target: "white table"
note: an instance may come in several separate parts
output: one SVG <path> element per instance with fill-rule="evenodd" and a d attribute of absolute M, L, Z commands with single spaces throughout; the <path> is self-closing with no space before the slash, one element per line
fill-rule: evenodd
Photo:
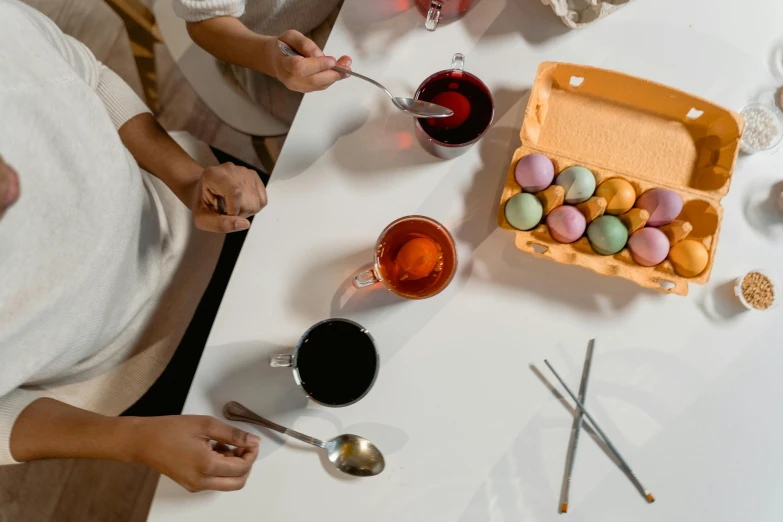
<path fill-rule="evenodd" d="M 487 82 L 496 98 L 496 122 L 477 147 L 459 159 L 446 162 L 427 156 L 413 139 L 411 120 L 394 110 L 381 91 L 351 79 L 304 100 L 269 188 L 270 204 L 255 221 L 234 272 L 186 404 L 186 412 L 219 416 L 222 405 L 232 398 L 281 423 L 323 438 L 350 431 L 376 441 L 387 457 L 387 469 L 375 479 L 352 479 L 333 472 L 315 450 L 263 431 L 260 456 L 245 488 L 241 492 L 188 494 L 165 477 L 160 481 L 149 519 L 153 522 L 229 520 L 379 522 L 561 521 L 557 508 L 572 417 L 548 387 L 555 383 L 541 362 L 547 357 L 576 388 L 588 338 L 598 338 L 587 404 L 658 501 L 649 506 L 594 442 L 584 435 L 577 454 L 569 521 L 780 521 L 779 493 L 783 486 L 779 368 L 783 368 L 782 308 L 766 313 L 736 313 L 726 283 L 750 268 L 774 268 L 783 273 L 783 223 L 764 200 L 783 177 L 781 154 L 740 158 L 725 205 L 726 213 L 711 283 L 685 298 L 650 293 L 626 281 L 528 256 L 514 249 L 513 234 L 496 227 L 497 204 L 512 153 L 518 145 L 523 107 L 539 61 L 569 61 L 613 68 L 669 84 L 736 109 L 774 86 L 768 59 L 783 30 L 783 4 L 777 0 L 639 0 L 584 31 L 568 32 L 539 0 L 483 0 L 461 21 L 428 34 L 416 10 L 394 13 L 392 0 L 347 0 L 326 51 L 354 56 L 354 69 L 383 81 L 394 93 L 409 94 L 428 74 L 447 67 L 454 51 L 466 54 L 466 68 Z M 377 339 L 383 365 L 373 391 L 357 405 L 331 410 L 307 402 L 296 388 L 289 370 L 267 368 L 268 354 L 288 350 L 308 326 L 330 316 L 351 318 L 366 326 Z M 418 212 L 447 224 L 458 242 L 459 272 L 449 289 L 435 298 L 419 302 L 403 302 L 381 288 L 353 291 L 350 278 L 370 262 L 374 241 L 383 227 L 397 217 Z"/>

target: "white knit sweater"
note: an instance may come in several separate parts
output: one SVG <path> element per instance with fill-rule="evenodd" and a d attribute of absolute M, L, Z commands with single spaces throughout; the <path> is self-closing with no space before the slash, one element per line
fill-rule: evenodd
<path fill-rule="evenodd" d="M 223 237 L 192 231 L 190 214 L 161 181 L 142 171 L 120 140 L 117 131 L 128 119 L 148 109 L 118 76 L 98 62 L 85 46 L 62 33 L 47 17 L 15 0 L 0 0 L 0 153 L 20 175 L 21 197 L 0 222 L 0 464 L 13 463 L 8 442 L 17 415 L 33 400 L 46 396 L 101 413 L 116 415 L 134 403 L 158 377 L 176 348 L 213 270 Z"/>

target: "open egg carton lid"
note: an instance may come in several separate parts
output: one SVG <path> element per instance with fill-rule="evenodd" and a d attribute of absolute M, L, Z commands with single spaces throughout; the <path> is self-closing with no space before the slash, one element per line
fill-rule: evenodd
<path fill-rule="evenodd" d="M 555 14 L 560 17 L 564 24 L 571 28 L 576 29 L 582 28 L 604 17 L 634 0 L 542 0 L 543 4 L 551 6 Z"/>

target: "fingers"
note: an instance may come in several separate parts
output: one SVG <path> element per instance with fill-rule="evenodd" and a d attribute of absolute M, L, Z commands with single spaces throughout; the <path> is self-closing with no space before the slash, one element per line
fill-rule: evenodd
<path fill-rule="evenodd" d="M 199 489 L 203 490 L 224 491 L 236 491 L 243 488 L 249 476 L 249 472 L 247 475 L 240 477 L 212 477 L 204 479 L 201 483 Z"/>
<path fill-rule="evenodd" d="M 317 57 L 308 58 L 300 57 L 287 57 L 283 59 L 282 64 L 285 71 L 293 77 L 302 80 L 306 79 L 321 72 L 328 71 L 338 63 L 333 57 L 322 56 L 324 57 Z"/>
<path fill-rule="evenodd" d="M 259 437 L 229 425 L 212 417 L 207 417 L 203 427 L 204 435 L 213 440 L 234 446 L 246 448 L 256 447 L 260 441 Z"/>
<path fill-rule="evenodd" d="M 213 461 L 209 470 L 209 475 L 217 477 L 241 477 L 249 473 L 252 467 L 253 461 L 244 459 L 237 456 L 228 456 L 218 453 L 214 453 Z"/>
<path fill-rule="evenodd" d="M 219 233 L 228 233 L 245 230 L 249 228 L 250 224 L 249 220 L 243 217 L 239 217 L 222 215 L 207 211 L 201 211 L 194 215 L 194 223 L 197 228 L 204 231 Z"/>
<path fill-rule="evenodd" d="M 300 32 L 293 30 L 289 30 L 282 34 L 279 39 L 292 47 L 305 56 L 310 57 L 323 57 L 324 55 L 323 51 L 310 39 L 306 37 Z"/>

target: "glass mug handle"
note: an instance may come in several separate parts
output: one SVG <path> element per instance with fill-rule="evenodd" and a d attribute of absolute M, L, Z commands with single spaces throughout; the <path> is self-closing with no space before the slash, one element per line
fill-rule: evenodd
<path fill-rule="evenodd" d="M 465 56 L 460 53 L 453 54 L 451 66 L 453 71 L 464 72 Z"/>
<path fill-rule="evenodd" d="M 269 363 L 270 367 L 293 367 L 293 356 L 285 354 L 276 354 L 270 356 Z"/>
<path fill-rule="evenodd" d="M 441 14 L 441 10 L 443 6 L 444 2 L 441 0 L 431 0 L 430 6 L 426 17 L 425 24 L 425 28 L 430 31 L 434 31 L 437 27 L 440 19 Z"/>
<path fill-rule="evenodd" d="M 353 280 L 353 284 L 355 288 L 359 289 L 379 283 L 381 280 L 377 275 L 374 268 L 371 268 L 355 276 Z"/>

